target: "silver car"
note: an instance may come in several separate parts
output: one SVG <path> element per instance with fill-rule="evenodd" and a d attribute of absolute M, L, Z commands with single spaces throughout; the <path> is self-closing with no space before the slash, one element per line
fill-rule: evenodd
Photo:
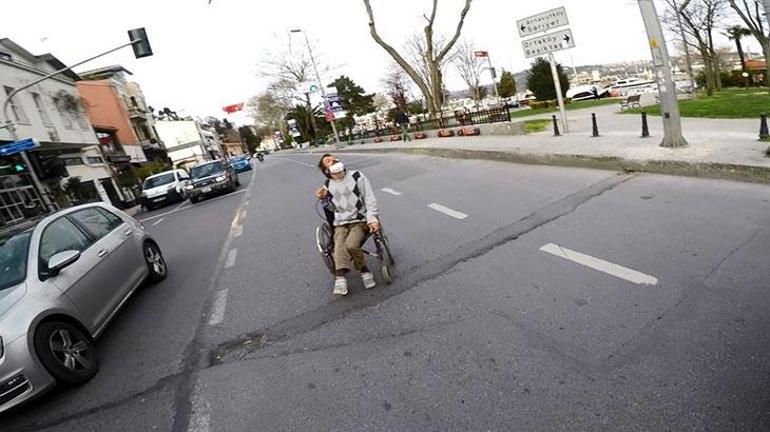
<path fill-rule="evenodd" d="M 157 282 L 166 277 L 167 267 L 158 245 L 135 219 L 108 205 L 96 203 L 66 209 L 41 219 L 33 220 L 11 228 L 0 228 L 0 413 L 43 392 L 57 384 L 74 385 L 88 381 L 97 373 L 98 365 L 94 342 L 134 291 L 146 280 Z"/>

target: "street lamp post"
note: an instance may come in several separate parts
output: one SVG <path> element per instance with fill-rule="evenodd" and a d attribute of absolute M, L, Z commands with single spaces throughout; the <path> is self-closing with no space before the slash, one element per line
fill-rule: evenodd
<path fill-rule="evenodd" d="M 662 116 L 664 131 L 664 137 L 660 145 L 664 147 L 679 147 L 686 146 L 687 142 L 682 135 L 680 116 L 677 97 L 670 65 L 670 59 L 662 29 L 653 0 L 638 0 L 639 7 L 645 24 L 652 56 L 660 96 Z"/>
<path fill-rule="evenodd" d="M 307 32 L 300 29 L 293 29 L 289 31 L 292 33 L 303 33 L 305 39 L 306 45 L 314 70 L 318 84 L 324 102 L 325 114 L 331 108 L 327 100 L 325 91 L 310 44 L 308 39 Z M 332 127 L 335 139 L 335 144 L 339 145 L 340 141 L 337 129 L 335 120 L 333 118 L 330 122 Z M 311 116 L 313 115 L 311 111 Z"/>
<path fill-rule="evenodd" d="M 81 65 L 129 46 L 134 46 L 135 57 L 139 58 L 152 55 L 152 51 L 143 28 L 129 31 L 130 42 L 104 52 L 72 65 L 68 66 L 46 75 L 28 84 L 14 90 L 7 97 L 3 105 L 2 111 L 5 121 L 5 125 L 0 125 L 0 129 L 4 128 L 7 129 L 13 141 L 18 141 L 19 139 L 14 122 L 8 114 L 8 108 L 14 96 L 22 91 L 27 89 L 64 72 Z M 52 211 L 54 207 L 40 180 L 31 163 L 26 151 L 21 151 L 21 156 L 23 161 L 27 167 L 34 186 L 41 200 L 46 211 Z"/>

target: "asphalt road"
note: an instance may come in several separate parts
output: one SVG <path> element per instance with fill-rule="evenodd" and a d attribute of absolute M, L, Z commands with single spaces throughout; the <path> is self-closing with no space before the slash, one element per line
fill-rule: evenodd
<path fill-rule="evenodd" d="M 319 222 L 311 193 L 321 182 L 314 155 L 272 155 L 242 178 L 242 191 L 210 201 L 138 215 L 164 248 L 172 274 L 163 284 L 143 290 L 124 310 L 98 344 L 103 364 L 100 375 L 83 387 L 53 393 L 0 419 L 0 430 L 316 431 L 593 430 L 767 430 L 770 426 L 770 355 L 770 297 L 766 294 L 770 273 L 770 187 L 755 184 L 395 155 L 344 155 L 348 167 L 362 170 L 374 184 L 397 265 L 394 284 L 364 291 L 358 278 L 351 277 L 351 294 L 342 298 L 331 295 L 331 279 L 314 246 L 314 228 Z"/>

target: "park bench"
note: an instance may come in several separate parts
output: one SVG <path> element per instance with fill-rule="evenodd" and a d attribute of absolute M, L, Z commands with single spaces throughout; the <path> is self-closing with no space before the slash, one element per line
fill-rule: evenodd
<path fill-rule="evenodd" d="M 640 101 L 641 95 L 637 94 L 638 95 L 632 95 L 620 100 L 621 110 L 622 111 L 625 109 L 630 109 L 636 107 L 640 107 Z"/>

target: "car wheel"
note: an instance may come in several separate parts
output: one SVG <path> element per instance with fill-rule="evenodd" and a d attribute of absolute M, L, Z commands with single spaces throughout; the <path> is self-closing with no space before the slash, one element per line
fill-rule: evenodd
<path fill-rule="evenodd" d="M 158 245 L 149 241 L 144 244 L 143 249 L 144 258 L 149 271 L 148 280 L 151 283 L 156 283 L 165 279 L 167 275 L 167 264 Z"/>
<path fill-rule="evenodd" d="M 190 196 L 190 202 L 194 204 L 198 202 L 199 200 L 199 198 L 195 196 Z"/>
<path fill-rule="evenodd" d="M 151 212 L 151 211 L 155 210 L 155 208 L 154 206 L 150 204 L 146 204 L 145 207 L 147 212 Z"/>
<path fill-rule="evenodd" d="M 85 383 L 95 376 L 99 368 L 99 364 L 94 345 L 90 337 L 78 327 L 68 322 L 62 321 L 47 321 L 39 325 L 34 336 L 35 351 L 40 361 L 48 372 L 60 383 L 68 385 L 75 385 Z"/>
<path fill-rule="evenodd" d="M 236 188 L 241 186 L 241 185 L 240 181 L 238 177 L 237 178 L 236 176 L 235 185 Z"/>

